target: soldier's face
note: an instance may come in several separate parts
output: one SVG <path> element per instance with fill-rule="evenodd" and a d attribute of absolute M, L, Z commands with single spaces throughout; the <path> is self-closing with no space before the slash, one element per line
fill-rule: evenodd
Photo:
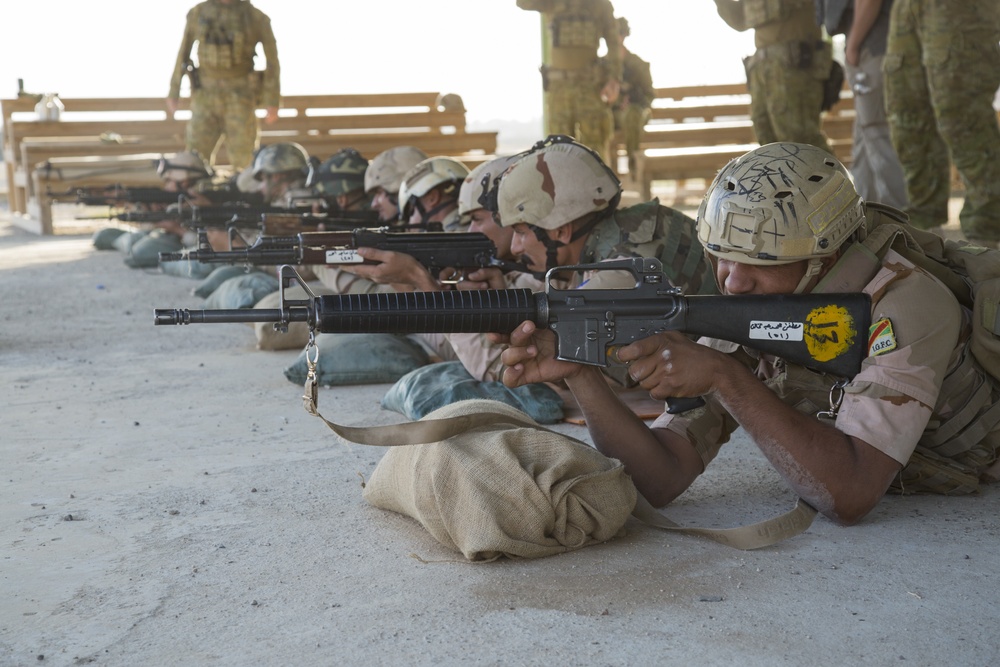
<path fill-rule="evenodd" d="M 717 280 L 724 294 L 792 294 L 807 270 L 807 260 L 786 264 L 770 266 L 746 264 L 722 258 L 714 259 Z"/>
<path fill-rule="evenodd" d="M 520 259 L 531 271 L 542 272 L 547 270 L 547 248 L 538 238 L 534 230 L 528 224 L 520 223 L 510 227 L 513 231 L 511 242 L 511 252 L 514 257 Z M 569 251 L 566 245 L 561 245 L 556 252 L 556 265 L 574 264 L 569 255 Z M 557 230 L 551 230 L 546 233 L 550 238 L 557 241 L 563 228 L 571 229 L 569 225 L 565 225 Z"/>
<path fill-rule="evenodd" d="M 469 231 L 483 233 L 493 242 L 497 249 L 498 255 L 501 259 L 509 259 L 515 256 L 512 250 L 512 240 L 515 229 L 501 226 L 494 220 L 492 213 L 484 209 L 476 209 L 470 213 L 470 222 Z"/>
<path fill-rule="evenodd" d="M 399 208 L 390 198 L 389 194 L 382 187 L 377 187 L 371 203 L 371 209 L 376 210 L 379 215 L 380 222 L 391 222 L 397 220 L 399 215 Z"/>

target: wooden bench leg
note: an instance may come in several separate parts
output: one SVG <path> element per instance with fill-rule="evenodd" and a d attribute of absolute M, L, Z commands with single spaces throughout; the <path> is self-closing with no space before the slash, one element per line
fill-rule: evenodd
<path fill-rule="evenodd" d="M 42 189 L 37 173 L 32 175 L 35 195 L 29 202 L 31 202 L 36 211 L 29 211 L 33 217 L 37 217 L 38 225 L 38 233 L 42 235 L 53 235 L 54 229 L 52 214 L 52 199 L 45 194 L 48 191 Z"/>

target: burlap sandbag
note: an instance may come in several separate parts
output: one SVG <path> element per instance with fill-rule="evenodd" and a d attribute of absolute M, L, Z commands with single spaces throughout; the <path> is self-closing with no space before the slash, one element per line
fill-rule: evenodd
<path fill-rule="evenodd" d="M 472 427 L 445 440 L 429 444 L 392 447 L 382 458 L 364 489 L 364 498 L 374 506 L 416 518 L 440 543 L 463 554 L 468 560 L 491 560 L 499 557 L 530 558 L 549 556 L 608 540 L 623 533 L 623 527 L 637 501 L 637 490 L 620 462 L 605 456 L 587 444 L 538 425 L 524 413 L 506 404 L 487 400 L 468 400 L 445 406 L 427 415 L 422 421 L 469 415 L 498 414 L 503 418 L 479 425 L 474 418 Z"/>

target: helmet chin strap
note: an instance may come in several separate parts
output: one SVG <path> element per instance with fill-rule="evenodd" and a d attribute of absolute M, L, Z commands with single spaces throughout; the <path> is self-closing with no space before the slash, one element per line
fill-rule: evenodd
<path fill-rule="evenodd" d="M 807 267 L 805 273 L 794 290 L 792 294 L 801 294 L 814 277 L 818 276 L 822 268 L 823 264 L 822 259 L 814 257 L 808 260 Z"/>

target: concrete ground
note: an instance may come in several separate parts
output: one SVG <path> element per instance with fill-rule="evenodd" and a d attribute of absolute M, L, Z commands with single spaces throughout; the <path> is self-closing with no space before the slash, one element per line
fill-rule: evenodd
<path fill-rule="evenodd" d="M 843 529 L 820 517 L 808 531 L 774 547 L 748 552 L 631 523 L 624 537 L 563 555 L 537 560 L 468 564 L 441 546 L 412 520 L 371 507 L 360 496 L 382 450 L 342 443 L 301 407 L 301 390 L 281 374 L 298 352 L 259 352 L 249 327 L 240 324 L 152 327 L 153 308 L 201 306 L 187 280 L 125 267 L 120 253 L 93 251 L 86 233 L 37 238 L 0 222 L 0 490 L 0 665 L 217 666 L 354 665 L 994 665 L 998 663 L 1000 492 L 994 487 L 975 497 L 887 497 L 861 525 Z M 723 527 L 764 519 L 792 507 L 795 497 L 741 432 L 706 472 L 665 514 L 683 524 Z M 329 419 L 348 424 L 388 424 L 404 419 L 378 406 L 387 384 L 320 390 L 320 408 Z M 558 429 L 586 439 L 585 428 L 564 423 Z"/>

